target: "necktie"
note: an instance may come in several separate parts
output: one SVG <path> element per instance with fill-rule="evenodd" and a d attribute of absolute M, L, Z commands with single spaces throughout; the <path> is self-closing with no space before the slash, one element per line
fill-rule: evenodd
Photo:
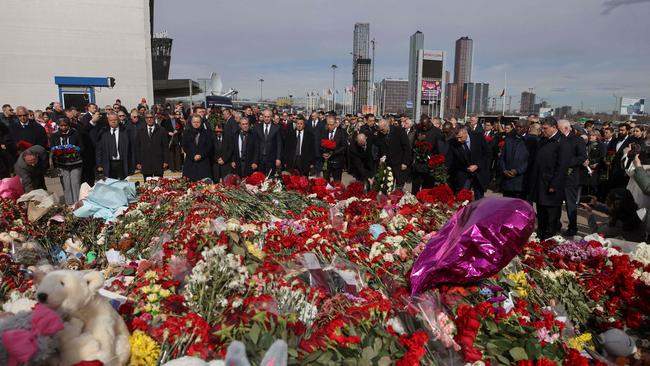
<path fill-rule="evenodd" d="M 298 131 L 297 144 L 297 156 L 301 156 L 301 131 Z"/>
<path fill-rule="evenodd" d="M 334 134 L 332 130 L 329 134 L 329 140 L 333 140 L 333 136 Z"/>
<path fill-rule="evenodd" d="M 470 150 L 468 142 L 463 143 L 464 149 L 467 155 L 469 156 L 470 152 Z"/>
<path fill-rule="evenodd" d="M 149 128 L 148 134 L 150 138 L 153 132 L 153 127 L 149 127 L 148 130 Z"/>
<path fill-rule="evenodd" d="M 112 135 L 111 144 L 115 154 L 113 157 L 114 160 L 119 160 L 118 140 L 118 137 L 116 133 L 116 128 L 112 128 L 112 132 L 111 130 Z"/>
<path fill-rule="evenodd" d="M 265 125 L 265 131 L 264 133 L 265 137 L 265 141 L 268 137 L 269 131 L 269 126 L 267 125 Z"/>

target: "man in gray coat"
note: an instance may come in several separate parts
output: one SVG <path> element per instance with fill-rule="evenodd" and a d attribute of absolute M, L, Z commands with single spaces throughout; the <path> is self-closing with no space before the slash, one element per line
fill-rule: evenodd
<path fill-rule="evenodd" d="M 39 145 L 34 145 L 21 153 L 14 166 L 14 173 L 21 178 L 25 193 L 38 189 L 42 189 L 47 190 L 45 183 L 45 173 L 48 168 L 49 163 L 48 154 L 45 148 Z"/>

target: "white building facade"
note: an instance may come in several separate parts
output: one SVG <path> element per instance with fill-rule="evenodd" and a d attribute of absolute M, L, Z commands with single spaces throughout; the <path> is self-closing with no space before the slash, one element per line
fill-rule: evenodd
<path fill-rule="evenodd" d="M 128 108 L 134 107 L 144 98 L 151 104 L 153 100 L 153 88 L 151 58 L 151 45 L 149 0 L 1 0 L 0 5 L 0 86 L 0 104 L 24 105 L 31 109 L 43 109 L 53 101 L 60 101 L 69 106 L 78 106 L 83 102 L 94 102 L 102 107 L 119 99 Z M 110 77 L 115 79 L 114 87 L 108 87 Z"/>

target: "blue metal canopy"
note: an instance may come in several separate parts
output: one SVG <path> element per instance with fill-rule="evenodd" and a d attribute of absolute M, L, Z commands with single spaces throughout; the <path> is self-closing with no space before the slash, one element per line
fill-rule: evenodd
<path fill-rule="evenodd" d="M 55 76 L 54 79 L 56 85 L 61 86 L 78 86 L 101 87 L 109 87 L 109 77 L 81 77 L 59 76 Z"/>

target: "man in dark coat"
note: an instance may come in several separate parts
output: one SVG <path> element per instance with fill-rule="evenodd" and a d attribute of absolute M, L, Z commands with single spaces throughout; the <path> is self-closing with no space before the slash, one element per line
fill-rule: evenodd
<path fill-rule="evenodd" d="M 511 197 L 525 199 L 528 193 L 524 190 L 524 179 L 529 169 L 529 154 L 523 134 L 526 129 L 522 127 L 527 125 L 527 120 L 521 120 L 522 128 L 517 128 L 517 133 L 506 137 L 503 151 L 497 162 L 497 172 L 500 176 L 500 187 L 504 197 Z M 484 126 L 489 127 L 487 120 Z"/>
<path fill-rule="evenodd" d="M 230 108 L 226 108 L 222 110 L 222 115 L 225 121 L 225 125 L 223 127 L 223 132 L 224 138 L 231 139 L 237 134 L 239 127 L 231 109 Z"/>
<path fill-rule="evenodd" d="M 581 188 L 580 183 L 580 173 L 587 161 L 586 150 L 586 144 L 584 140 L 571 131 L 571 126 L 569 120 L 563 119 L 558 122 L 558 128 L 564 137 L 566 143 L 568 157 L 567 176 L 565 186 L 565 197 L 566 209 L 569 223 L 567 229 L 564 233 L 565 236 L 573 236 L 577 235 L 577 210 L 580 199 Z"/>
<path fill-rule="evenodd" d="M 413 125 L 413 123 L 411 119 L 407 117 L 402 123 L 402 127 L 404 130 L 407 136 L 409 144 L 411 150 L 413 150 L 413 146 L 417 135 L 417 132 Z"/>
<path fill-rule="evenodd" d="M 386 156 L 386 165 L 391 167 L 394 176 L 397 189 L 402 189 L 410 172 L 409 170 L 412 160 L 411 148 L 405 130 L 397 126 L 391 126 L 388 120 L 383 119 L 378 123 L 379 134 L 375 142 L 379 145 L 380 157 Z"/>
<path fill-rule="evenodd" d="M 306 123 L 303 116 L 298 116 L 295 125 L 295 130 L 287 134 L 286 142 L 284 148 L 284 156 L 283 160 L 287 171 L 296 171 L 301 175 L 308 176 L 311 168 L 315 165 L 316 152 L 314 148 L 315 144 L 315 139 L 312 132 L 306 129 Z"/>
<path fill-rule="evenodd" d="M 0 179 L 6 178 L 11 175 L 13 165 L 15 161 L 16 155 L 16 146 L 10 135 L 9 128 L 2 123 L 0 123 Z"/>
<path fill-rule="evenodd" d="M 10 125 L 9 130 L 14 142 L 24 141 L 29 143 L 32 145 L 39 145 L 43 147 L 49 146 L 47 136 L 44 128 L 34 121 L 29 121 L 27 108 L 23 106 L 18 106 L 16 109 L 16 116 L 18 117 L 19 123 Z"/>
<path fill-rule="evenodd" d="M 458 125 L 454 130 L 455 139 L 450 140 L 446 158 L 449 175 L 450 184 L 455 193 L 464 188 L 473 190 L 475 200 L 482 198 L 489 182 L 490 174 L 488 163 L 488 149 L 487 144 L 482 134 L 469 132 L 467 125 Z"/>
<path fill-rule="evenodd" d="M 132 146 L 129 136 L 124 127 L 120 128 L 118 116 L 112 112 L 107 115 L 109 128 L 101 133 L 97 144 L 96 153 L 96 158 L 97 170 L 109 178 L 118 179 L 125 179 L 128 174 L 129 162 Z"/>
<path fill-rule="evenodd" d="M 250 131 L 250 123 L 248 117 L 243 117 L 240 121 L 240 127 L 239 131 L 235 136 L 233 142 L 233 160 L 231 164 L 233 171 L 238 175 L 243 178 L 248 176 L 258 169 L 258 142 L 255 134 Z"/>
<path fill-rule="evenodd" d="M 359 133 L 349 147 L 349 153 L 350 165 L 349 170 L 351 175 L 357 180 L 364 183 L 367 189 L 369 189 L 376 171 L 376 165 L 372 155 L 371 147 L 367 142 L 367 138 L 364 133 Z"/>
<path fill-rule="evenodd" d="M 326 131 L 322 135 L 320 140 L 332 140 L 337 144 L 333 152 L 320 147 L 320 153 L 323 160 L 323 173 L 325 180 L 329 181 L 331 179 L 337 182 L 341 182 L 343 168 L 345 164 L 347 145 L 347 133 L 342 128 L 338 128 L 335 117 L 330 115 L 327 119 Z M 325 161 L 327 161 L 327 169 L 325 169 Z"/>
<path fill-rule="evenodd" d="M 537 234 L 540 239 L 546 239 L 558 234 L 562 204 L 564 200 L 565 185 L 567 168 L 569 164 L 570 155 L 568 151 L 566 141 L 558 131 L 556 120 L 551 117 L 546 117 L 542 123 L 543 137 L 539 143 L 534 164 L 532 168 L 530 193 L 532 201 L 536 203 L 538 224 Z"/>
<path fill-rule="evenodd" d="M 47 152 L 45 148 L 36 144 L 22 152 L 18 158 L 14 166 L 14 171 L 16 175 L 20 177 L 25 193 L 38 189 L 48 190 L 45 184 L 45 173 L 49 166 L 49 160 Z"/>
<path fill-rule="evenodd" d="M 478 115 L 474 114 L 471 114 L 469 118 L 468 125 L 468 131 L 471 132 L 475 132 L 481 134 L 485 133 L 483 128 L 479 122 Z"/>
<path fill-rule="evenodd" d="M 14 111 L 10 104 L 4 104 L 2 107 L 2 114 L 0 114 L 0 121 L 4 126 L 8 128 L 13 125 L 19 123 L 17 118 L 14 113 Z"/>
<path fill-rule="evenodd" d="M 258 153 L 259 170 L 266 175 L 273 174 L 277 169 L 281 167 L 282 151 L 282 141 L 281 126 L 272 123 L 272 114 L 271 110 L 267 109 L 262 113 L 262 123 L 255 126 L 253 130 L 257 140 L 259 142 Z"/>
<path fill-rule="evenodd" d="M 234 137 L 227 138 L 228 134 L 226 134 L 224 128 L 218 124 L 215 128 L 214 139 L 213 141 L 214 147 L 213 181 L 217 183 L 223 180 L 227 175 L 231 173 L 231 163 L 233 150 L 232 147 L 232 142 Z"/>
<path fill-rule="evenodd" d="M 155 124 L 155 118 L 154 114 L 150 112 L 145 112 L 145 119 L 146 126 L 137 130 L 136 137 L 136 143 L 134 147 L 135 152 L 136 169 L 140 170 L 145 180 L 149 177 L 162 177 L 169 164 L 170 155 L 166 130 Z"/>
<path fill-rule="evenodd" d="M 84 115 L 81 122 L 80 133 L 84 148 L 81 152 L 83 164 L 82 167 L 82 183 L 84 182 L 91 186 L 93 186 L 95 182 L 95 172 L 97 167 L 96 162 L 96 152 L 99 139 L 104 129 L 100 126 L 101 116 L 96 110 L 93 114 L 88 113 Z M 89 105 L 89 110 L 92 108 Z"/>
<path fill-rule="evenodd" d="M 608 150 L 614 150 L 615 154 L 611 164 L 610 182 L 609 187 L 610 189 L 621 188 L 626 188 L 629 178 L 626 174 L 624 169 L 621 164 L 621 159 L 623 158 L 624 150 L 627 147 L 635 140 L 629 136 L 630 132 L 630 128 L 629 124 L 625 123 L 618 126 L 618 134 L 617 138 L 611 141 L 608 147 Z"/>
<path fill-rule="evenodd" d="M 532 168 L 535 162 L 537 149 L 539 140 L 539 136 L 529 134 L 529 125 L 530 123 L 528 119 L 520 119 L 515 125 L 516 134 L 520 134 L 523 138 L 528 152 L 528 167 L 527 171 L 524 176 L 523 186 L 523 190 L 526 195 L 525 199 L 526 199 L 531 203 L 533 202 L 530 198 L 530 190 L 532 185 L 530 181 L 532 173 Z"/>
<path fill-rule="evenodd" d="M 140 130 L 144 129 L 145 125 L 145 121 L 141 118 L 137 111 L 133 110 L 127 119 L 123 111 L 117 112 L 120 124 L 120 126 L 125 128 L 126 131 L 129 136 L 129 140 L 135 143 L 138 141 L 138 135 Z M 129 174 L 133 174 L 135 172 L 137 163 L 136 161 L 137 157 L 136 154 L 132 154 L 132 155 L 129 161 Z"/>

